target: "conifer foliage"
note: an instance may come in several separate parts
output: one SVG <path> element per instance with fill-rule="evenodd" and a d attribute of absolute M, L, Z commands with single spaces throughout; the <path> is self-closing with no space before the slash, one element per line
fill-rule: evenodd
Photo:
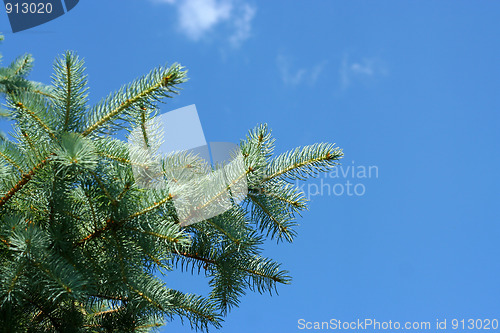
<path fill-rule="evenodd" d="M 266 125 L 255 127 L 240 144 L 245 163 L 248 191 L 246 198 L 221 215 L 184 227 L 180 226 L 168 189 L 144 189 L 135 185 L 127 144 L 113 136 L 119 130 L 139 126 L 154 117 L 159 102 L 176 94 L 180 84 L 186 81 L 186 71 L 178 64 L 156 68 L 148 74 L 112 93 L 95 106 L 89 106 L 87 80 L 83 61 L 74 53 L 67 52 L 55 61 L 51 86 L 46 86 L 25 80 L 33 60 L 26 55 L 0 71 L 0 90 L 5 98 L 5 112 L 14 122 L 11 138 L 0 141 L 0 330 L 10 332 L 148 332 L 177 317 L 202 331 L 220 327 L 223 318 L 247 290 L 272 293 L 278 284 L 288 284 L 291 278 L 279 263 L 263 255 L 262 244 L 266 238 L 289 242 L 295 238 L 296 216 L 306 208 L 306 197 L 293 183 L 298 179 L 305 179 L 331 169 L 343 155 L 333 144 L 324 143 L 298 148 L 278 156 L 273 156 L 273 139 Z M 174 269 L 186 270 L 206 277 L 211 289 L 210 295 L 193 295 L 169 288 L 167 275 L 163 280 L 158 276 Z"/>

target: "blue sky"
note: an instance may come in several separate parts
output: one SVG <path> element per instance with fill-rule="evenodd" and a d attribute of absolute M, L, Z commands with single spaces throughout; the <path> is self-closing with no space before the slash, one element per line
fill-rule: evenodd
<path fill-rule="evenodd" d="M 7 38 L 0 48 L 6 62 L 27 51 L 37 59 L 31 79 L 49 83 L 53 58 L 70 48 L 86 59 L 91 89 L 90 97 L 93 102 L 160 64 L 179 62 L 189 69 L 189 79 L 180 95 L 163 107 L 162 112 L 196 103 L 207 141 L 237 142 L 257 123 L 268 122 L 277 140 L 277 152 L 316 142 L 335 142 L 344 150 L 343 171 L 374 167 L 371 177 L 332 174 L 304 185 L 310 197 L 310 209 L 300 221 L 299 235 L 293 244 L 267 244 L 265 254 L 281 261 L 293 277 L 292 285 L 279 287 L 279 296 L 249 294 L 242 299 L 241 306 L 230 313 L 220 332 L 300 332 L 297 320 L 315 321 L 371 319 L 395 322 L 448 320 L 448 332 L 453 319 L 500 318 L 500 217 L 499 208 L 500 44 L 500 1 L 323 1 L 179 0 L 112 0 L 104 1 L 83 1 L 65 16 L 28 31 L 11 34 L 5 11 L 0 11 L 0 29 Z M 174 273 L 166 283 L 185 291 L 203 291 L 204 279 Z M 168 324 L 161 332 L 190 332 L 177 321 Z M 3 122 L 0 129 L 9 130 Z"/>

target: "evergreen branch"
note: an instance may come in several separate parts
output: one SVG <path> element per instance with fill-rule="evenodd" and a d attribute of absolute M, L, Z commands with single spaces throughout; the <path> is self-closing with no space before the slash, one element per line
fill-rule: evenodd
<path fill-rule="evenodd" d="M 208 315 L 205 314 L 192 307 L 191 307 L 184 305 L 178 305 L 178 308 L 189 312 L 194 314 L 197 316 L 202 317 L 210 321 L 214 321 L 215 320 L 214 316 Z"/>
<path fill-rule="evenodd" d="M 179 243 L 180 241 L 180 237 L 172 237 L 155 232 L 152 231 L 140 230 L 136 228 L 132 227 L 126 227 L 124 228 L 135 232 L 137 232 L 146 235 L 156 237 L 154 238 L 162 239 L 166 240 L 171 243 Z"/>
<path fill-rule="evenodd" d="M 236 244 L 240 245 L 241 240 L 235 238 L 229 233 L 227 231 L 220 227 L 210 219 L 205 220 L 212 226 L 227 237 Z"/>
<path fill-rule="evenodd" d="M 94 145 L 99 156 L 103 157 L 122 163 L 126 164 L 130 164 L 128 149 L 125 143 L 117 139 L 113 139 L 108 137 L 101 137 L 94 141 Z"/>
<path fill-rule="evenodd" d="M 117 156 L 110 154 L 102 152 L 98 152 L 98 155 L 115 161 L 126 164 L 130 164 L 130 160 Z"/>
<path fill-rule="evenodd" d="M 36 148 L 34 143 L 32 139 L 27 132 L 23 129 L 20 129 L 21 133 L 30 147 L 32 151 L 36 153 Z"/>
<path fill-rule="evenodd" d="M 95 172 L 89 170 L 88 172 L 91 174 L 96 181 L 98 185 L 110 201 L 112 205 L 116 206 L 118 203 L 118 201 L 112 196 L 104 185 L 102 181 L 99 177 Z"/>
<path fill-rule="evenodd" d="M 275 140 L 271 137 L 271 131 L 268 129 L 267 124 L 262 124 L 257 127 L 249 132 L 244 143 L 243 141 L 241 145 L 244 157 L 249 158 L 255 159 L 259 159 L 263 158 L 264 161 L 271 157 L 274 149 L 274 144 Z"/>
<path fill-rule="evenodd" d="M 338 165 L 337 161 L 343 156 L 342 150 L 336 148 L 334 144 L 326 144 L 316 144 L 295 149 L 277 157 L 272 161 L 268 169 L 268 175 L 262 180 L 265 182 L 275 179 L 299 179 L 303 180 L 310 176 L 315 176 L 320 172 L 324 172 L 332 168 L 333 166 Z"/>
<path fill-rule="evenodd" d="M 258 276 L 259 278 L 263 278 L 267 279 L 284 284 L 290 284 L 287 280 L 271 274 L 266 274 L 253 269 L 243 268 L 242 270 L 252 275 Z"/>
<path fill-rule="evenodd" d="M 33 58 L 30 54 L 25 54 L 25 55 L 18 57 L 9 67 L 9 68 L 12 72 L 11 76 L 14 76 L 25 77 L 31 70 L 33 66 L 34 59 Z"/>
<path fill-rule="evenodd" d="M 69 294 L 73 292 L 72 288 L 61 279 L 60 277 L 55 274 L 41 263 L 31 259 L 31 263 L 49 276 Z"/>
<path fill-rule="evenodd" d="M 100 128 L 106 124 L 111 123 L 123 116 L 135 114 L 132 109 L 140 105 L 145 106 L 154 106 L 154 102 L 158 101 L 164 97 L 170 97 L 169 93 L 176 93 L 176 85 L 185 81 L 185 73 L 180 65 L 175 64 L 167 69 L 161 67 L 153 71 L 148 75 L 134 82 L 128 86 L 120 89 L 118 93 L 110 95 L 98 105 L 90 111 L 92 117 L 88 126 L 83 132 L 83 136 L 87 136 Z"/>
<path fill-rule="evenodd" d="M 61 120 L 58 126 L 62 131 L 75 130 L 79 132 L 81 123 L 86 110 L 87 96 L 87 77 L 85 74 L 84 62 L 74 53 L 68 51 L 61 57 L 57 59 L 54 64 L 54 73 L 53 77 L 54 95 L 57 97 L 53 99 L 54 107 Z"/>
<path fill-rule="evenodd" d="M 116 248 L 118 253 L 118 260 L 120 268 L 120 274 L 121 272 L 123 282 L 129 286 L 127 277 L 125 273 L 125 268 L 123 263 L 124 259 L 123 253 L 122 252 L 121 245 L 118 241 L 117 237 L 116 232 L 117 231 L 113 230 L 112 234 L 116 244 Z"/>
<path fill-rule="evenodd" d="M 81 217 L 77 215 L 72 213 L 73 212 L 68 211 L 64 210 L 66 211 L 62 211 L 65 215 L 75 219 L 76 220 L 80 221 L 84 221 L 85 220 Z M 35 208 L 34 210 L 36 210 Z"/>
<path fill-rule="evenodd" d="M 131 291 L 135 292 L 137 294 L 149 303 L 151 304 L 162 311 L 164 311 L 164 307 L 160 304 L 156 302 L 152 299 L 146 295 L 146 294 L 135 288 L 131 285 L 127 283 L 127 285 Z"/>
<path fill-rule="evenodd" d="M 126 302 L 130 301 L 128 297 L 120 296 L 116 296 L 100 294 L 92 294 L 89 296 L 102 299 L 114 301 Z"/>
<path fill-rule="evenodd" d="M 291 277 L 287 275 L 289 271 L 280 270 L 280 264 L 266 258 L 258 256 L 252 257 L 252 258 L 239 268 L 249 274 L 247 281 L 250 288 L 257 289 L 261 294 L 263 291 L 267 291 L 271 292 L 273 288 L 276 290 L 276 283 L 287 284 L 291 284 Z"/>
<path fill-rule="evenodd" d="M 24 173 L 23 169 L 12 159 L 1 151 L 0 152 L 0 157 L 2 158 L 14 167 L 22 174 Z"/>
<path fill-rule="evenodd" d="M 146 123 L 146 114 L 145 112 L 146 108 L 142 107 L 141 106 L 141 110 L 143 110 L 143 112 L 141 112 L 141 124 L 140 124 L 142 132 L 144 142 L 146 147 L 149 148 L 150 148 L 148 135 L 147 136 Z"/>
<path fill-rule="evenodd" d="M 122 307 L 111 309 L 103 311 L 98 312 L 96 313 L 92 313 L 92 316 L 96 317 L 101 316 L 103 316 L 109 314 L 115 313 L 119 311 L 124 309 L 123 305 Z"/>
<path fill-rule="evenodd" d="M 24 271 L 23 270 L 26 264 L 26 261 L 23 260 L 17 263 L 18 265 L 16 270 L 14 276 L 12 276 L 9 283 L 7 283 L 8 287 L 6 292 L 7 294 L 11 294 L 14 290 L 15 287 L 18 280 L 24 273 Z"/>
<path fill-rule="evenodd" d="M 280 283 L 285 284 L 290 284 L 290 278 L 287 276 L 283 277 L 282 274 L 285 272 L 273 272 L 276 274 L 262 272 L 256 269 L 248 268 L 242 268 L 242 270 L 252 275 L 269 280 Z"/>
<path fill-rule="evenodd" d="M 179 255 L 184 257 L 201 261 L 205 263 L 210 264 L 217 265 L 217 263 L 215 260 L 202 257 L 197 254 L 193 254 L 186 252 L 182 252 L 176 251 L 175 253 Z"/>
<path fill-rule="evenodd" d="M 170 193 L 167 197 L 142 210 L 131 215 L 127 217 L 121 221 L 122 223 L 126 221 L 128 221 L 135 218 L 148 213 L 160 207 L 168 202 L 174 198 L 175 197 L 171 194 Z"/>
<path fill-rule="evenodd" d="M 191 210 L 188 216 L 183 219 L 188 222 L 198 212 L 211 206 L 217 200 L 224 200 L 230 190 L 238 184 L 244 179 L 245 179 L 248 173 L 252 172 L 252 168 L 248 168 L 244 173 L 239 174 L 237 178 L 232 179 L 232 181 L 227 184 L 224 189 L 216 193 L 207 200 L 207 198 L 203 198 L 203 204 L 196 206 L 196 208 Z M 202 190 L 201 192 L 207 192 Z M 211 186 L 210 184 L 207 186 Z"/>
<path fill-rule="evenodd" d="M 89 241 L 98 237 L 105 232 L 113 228 L 117 228 L 122 226 L 128 221 L 145 214 L 155 209 L 160 207 L 169 201 L 173 199 L 173 197 L 170 193 L 167 197 L 142 210 L 131 215 L 119 221 L 113 221 L 112 219 L 108 219 L 105 226 L 96 230 L 92 233 L 81 239 L 74 244 L 75 248 L 76 247 L 83 245 Z M 177 242 L 173 241 L 175 243 L 180 242 L 177 239 Z"/>
<path fill-rule="evenodd" d="M 249 196 L 256 205 L 274 222 L 278 228 L 280 233 L 286 233 L 287 229 L 287 228 L 282 225 L 282 223 L 275 218 L 266 207 L 266 206 L 259 202 L 255 196 L 251 195 L 249 195 Z"/>
<path fill-rule="evenodd" d="M 47 92 L 41 91 L 43 90 L 35 89 L 31 91 L 34 92 L 32 93 L 38 94 L 42 96 L 50 98 L 50 99 L 54 99 L 55 97 L 54 95 Z"/>
<path fill-rule="evenodd" d="M 160 261 L 162 260 L 152 255 L 151 253 L 145 252 L 145 253 L 158 267 L 169 270 L 171 268 Z"/>
<path fill-rule="evenodd" d="M 274 140 L 266 125 L 257 126 L 240 144 L 242 160 L 225 165 L 223 172 L 205 173 L 209 167 L 188 153 L 162 158 L 150 155 L 160 144 L 158 126 L 151 122 L 158 103 L 177 92 L 177 85 L 185 81 L 186 73 L 179 65 L 159 68 L 106 97 L 91 109 L 87 107 L 87 82 L 83 63 L 74 53 L 68 52 L 54 62 L 53 88 L 24 79 L 31 67 L 30 58 L 22 57 L 8 68 L 0 68 L 0 94 L 6 97 L 9 109 L 4 115 L 15 120 L 13 140 L 0 143 L 0 218 L 1 222 L 0 239 L 0 316 L 8 321 L 6 330 L 48 331 L 98 331 L 143 332 L 159 326 L 160 319 L 171 320 L 176 316 L 189 320 L 191 327 L 207 331 L 210 324 L 218 328 L 228 309 L 237 305 L 247 290 L 272 292 L 280 284 L 290 284 L 288 272 L 280 268 L 280 264 L 260 256 L 265 237 L 293 240 L 296 215 L 306 208 L 306 200 L 302 192 L 291 184 L 291 180 L 313 177 L 332 168 L 342 156 L 342 151 L 331 144 L 318 144 L 296 149 L 272 159 Z M 205 298 L 168 289 L 156 275 L 164 269 L 171 270 L 175 267 L 204 273 L 209 278 L 210 296 Z M 137 128 L 129 134 L 129 145 L 111 137 L 112 132 L 128 127 Z M 173 180 L 179 186 L 154 187 L 163 179 Z M 203 221 L 197 221 L 200 211 L 214 214 Z M 171 203 L 178 198 L 184 201 L 184 208 Z M 152 187 L 141 190 L 141 180 Z M 137 147 L 130 145 L 131 139 L 137 139 Z M 183 226 L 185 220 L 199 223 Z M 227 210 L 223 213 L 217 210 L 219 206 Z M 145 171 L 137 175 L 138 167 Z"/>
<path fill-rule="evenodd" d="M 86 172 L 92 173 L 94 169 L 98 166 L 99 162 L 93 143 L 90 139 L 82 137 L 80 134 L 73 132 L 64 132 L 60 137 L 60 139 L 54 151 L 56 155 L 54 159 L 57 161 L 60 167 L 59 171 L 66 173 L 76 168 Z"/>
<path fill-rule="evenodd" d="M 285 211 L 280 207 L 274 210 L 274 212 L 271 211 L 272 207 L 273 206 L 267 205 L 263 202 L 264 198 L 259 198 L 252 194 L 248 194 L 248 196 L 251 200 L 253 204 L 257 206 L 260 211 L 264 216 L 260 220 L 261 225 L 261 229 L 268 227 L 266 220 L 271 221 L 274 228 L 269 228 L 268 234 L 272 229 L 272 237 L 274 237 L 275 233 L 278 232 L 278 240 L 280 240 L 283 236 L 288 242 L 292 242 L 294 234 L 289 228 L 294 225 L 290 223 L 289 218 L 290 214 Z M 274 213 L 278 213 L 276 217 Z"/>
<path fill-rule="evenodd" d="M 42 315 L 44 314 L 43 311 L 40 311 L 34 315 L 32 321 L 39 323 L 43 320 Z"/>
<path fill-rule="evenodd" d="M 223 315 L 226 315 L 231 308 L 239 304 L 239 298 L 245 294 L 244 274 L 239 270 L 236 269 L 236 260 L 228 260 L 226 257 L 217 268 L 210 276 L 214 277 L 209 282 L 212 289 L 210 297 L 216 301 Z M 240 255 L 234 257 L 241 259 Z"/>
<path fill-rule="evenodd" d="M 262 194 L 275 199 L 282 203 L 296 212 L 299 212 L 307 208 L 306 204 L 307 200 L 302 192 L 295 186 L 289 183 L 278 182 L 274 182 L 271 186 L 258 188 L 257 191 L 258 194 Z"/>
<path fill-rule="evenodd" d="M 153 328 L 164 326 L 164 324 L 157 323 L 154 323 L 145 325 L 137 326 L 136 329 L 140 329 Z"/>
<path fill-rule="evenodd" d="M 165 283 L 149 274 L 139 273 L 140 274 L 135 276 L 134 281 L 131 280 L 126 282 L 127 288 L 137 295 L 148 304 L 146 305 L 140 303 L 139 308 L 157 313 L 162 312 L 162 314 L 166 314 L 169 312 L 172 305 L 173 296 L 165 286 Z M 147 319 L 152 319 L 151 317 Z"/>
<path fill-rule="evenodd" d="M 77 241 L 73 246 L 73 247 L 77 247 L 81 246 L 94 239 L 100 236 L 105 232 L 111 229 L 115 223 L 112 219 L 108 219 L 106 222 L 105 226 L 96 230 L 90 234 L 83 238 Z"/>
<path fill-rule="evenodd" d="M 118 195 L 116 200 L 119 201 L 121 201 L 126 194 L 131 188 L 131 184 L 127 182 L 124 187 L 121 193 Z"/>
<path fill-rule="evenodd" d="M 33 305 L 48 318 L 50 322 L 52 327 L 57 331 L 60 330 L 61 326 L 61 325 L 56 318 L 52 315 L 51 316 L 51 311 L 48 311 L 43 308 L 43 307 L 33 300 L 29 298 L 25 299 L 31 304 Z"/>
<path fill-rule="evenodd" d="M 169 289 L 172 296 L 171 304 L 172 302 L 173 311 L 178 315 L 182 317 L 187 316 L 193 327 L 204 329 L 208 332 L 208 324 L 212 325 L 216 328 L 220 328 L 220 323 L 222 319 L 215 311 L 213 303 L 209 300 L 204 299 L 199 296 L 184 294 L 176 290 Z"/>
<path fill-rule="evenodd" d="M 66 71 L 67 83 L 66 88 L 67 86 L 66 99 L 66 107 L 64 120 L 63 131 L 66 131 L 68 127 L 70 119 L 71 105 L 72 86 L 71 85 L 71 70 L 69 61 L 67 61 L 66 64 Z"/>
<path fill-rule="evenodd" d="M 24 111 L 27 115 L 33 119 L 40 127 L 44 129 L 45 133 L 46 131 L 52 139 L 56 138 L 54 133 L 52 131 L 49 126 L 42 121 L 38 115 L 27 107 L 21 102 L 18 102 L 14 104 L 16 108 L 17 108 L 22 112 Z"/>
<path fill-rule="evenodd" d="M 89 207 L 91 212 L 92 220 L 94 224 L 94 227 L 98 228 L 97 227 L 97 220 L 95 210 L 89 194 L 87 191 L 84 191 L 85 196 L 89 205 Z"/>
<path fill-rule="evenodd" d="M 0 241 L 5 245 L 8 247 L 9 247 L 13 246 L 8 242 L 9 241 L 0 236 Z"/>
<path fill-rule="evenodd" d="M 38 171 L 44 167 L 50 160 L 48 157 L 37 164 L 31 171 L 27 173 L 22 175 L 21 180 L 13 187 L 2 197 L 0 199 L 0 207 L 1 207 L 6 204 L 8 200 L 12 197 L 20 190 L 34 177 L 37 172 Z"/>

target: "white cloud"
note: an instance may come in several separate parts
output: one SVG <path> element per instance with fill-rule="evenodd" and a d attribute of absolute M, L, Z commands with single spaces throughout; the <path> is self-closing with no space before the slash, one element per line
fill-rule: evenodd
<path fill-rule="evenodd" d="M 230 37 L 230 41 L 233 46 L 239 46 L 242 42 L 250 37 L 251 33 L 251 24 L 256 12 L 256 8 L 244 3 L 242 9 L 241 14 L 235 18 L 233 23 L 235 31 Z"/>
<path fill-rule="evenodd" d="M 327 62 L 320 63 L 311 67 L 293 68 L 292 64 L 289 58 L 282 55 L 277 56 L 277 65 L 281 75 L 281 77 L 285 85 L 289 85 L 294 86 L 304 83 L 310 85 L 314 85 L 322 72 Z"/>
<path fill-rule="evenodd" d="M 351 69 L 353 73 L 362 74 L 366 75 L 371 76 L 374 74 L 373 64 L 372 62 L 368 62 L 367 64 L 366 60 L 364 64 L 354 63 L 350 66 Z"/>
<path fill-rule="evenodd" d="M 150 0 L 159 3 L 163 3 L 173 5 L 177 8 L 178 22 L 180 31 L 193 41 L 197 41 L 205 36 L 216 27 L 225 24 L 226 30 L 231 31 L 228 38 L 230 43 L 236 47 L 251 36 L 252 22 L 256 12 L 256 8 L 240 0 Z"/>
<path fill-rule="evenodd" d="M 310 75 L 311 83 L 314 84 L 317 80 L 320 75 L 323 71 L 326 65 L 326 61 L 323 62 L 318 64 L 313 67 L 310 73 Z"/>
<path fill-rule="evenodd" d="M 342 61 L 339 72 L 340 76 L 340 86 L 342 90 L 344 90 L 351 86 L 355 81 L 365 81 L 369 79 L 374 77 L 387 75 L 387 70 L 383 64 L 379 59 L 375 58 L 364 58 L 359 61 L 354 62 L 349 60 L 349 56 L 345 55 Z"/>
<path fill-rule="evenodd" d="M 215 0 L 183 0 L 178 6 L 180 27 L 191 39 L 198 40 L 205 32 L 209 30 L 215 25 L 222 21 L 229 19 L 232 8 L 231 3 L 227 2 L 218 2 Z"/>

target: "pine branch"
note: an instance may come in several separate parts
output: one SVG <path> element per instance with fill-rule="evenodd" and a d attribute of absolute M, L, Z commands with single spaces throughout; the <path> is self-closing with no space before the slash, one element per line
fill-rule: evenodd
<path fill-rule="evenodd" d="M 164 205 L 170 201 L 174 198 L 172 194 L 169 194 L 168 196 L 157 202 L 156 202 L 150 206 L 145 208 L 140 211 L 133 214 L 127 217 L 121 221 L 122 223 L 133 219 L 142 215 L 144 215 Z"/>
<path fill-rule="evenodd" d="M 193 328 L 208 331 L 208 324 L 213 325 L 216 329 L 221 327 L 222 318 L 216 313 L 214 304 L 210 301 L 198 296 L 188 294 L 184 294 L 178 291 L 170 289 L 170 293 L 172 296 L 171 305 L 171 311 L 182 317 L 187 317 L 190 321 L 190 323 Z"/>
<path fill-rule="evenodd" d="M 97 154 L 102 157 L 125 164 L 131 164 L 129 156 L 128 148 L 125 143 L 117 139 L 113 139 L 108 137 L 101 137 L 96 140 L 94 140 L 94 144 Z"/>
<path fill-rule="evenodd" d="M 11 73 L 12 76 L 23 77 L 23 78 L 27 76 L 32 69 L 34 60 L 32 56 L 30 54 L 26 54 L 17 58 L 9 67 L 9 68 L 12 72 Z"/>
<path fill-rule="evenodd" d="M 240 146 L 241 146 L 243 154 L 246 158 L 256 158 L 262 162 L 262 157 L 264 162 L 271 157 L 274 150 L 274 145 L 275 139 L 272 138 L 271 133 L 266 124 L 261 124 L 247 134 L 246 140 L 242 142 Z"/>
<path fill-rule="evenodd" d="M 128 278 L 126 273 L 125 270 L 124 260 L 124 256 L 122 252 L 122 248 L 120 243 L 118 239 L 117 238 L 116 231 L 112 230 L 112 237 L 114 241 L 118 256 L 118 263 L 120 267 L 120 271 L 123 283 L 124 282 L 130 289 L 130 286 L 128 282 Z"/>
<path fill-rule="evenodd" d="M 274 182 L 271 186 L 267 186 L 259 189 L 257 194 L 261 193 L 266 196 L 273 198 L 280 202 L 288 208 L 300 214 L 300 211 L 307 209 L 307 205 L 306 204 L 307 200 L 303 192 L 302 192 L 295 186 L 291 184 L 282 182 Z"/>
<path fill-rule="evenodd" d="M 2 295 L 1 294 L 2 304 L 7 298 L 7 300 L 11 298 L 11 294 L 15 291 L 16 286 L 18 283 L 21 276 L 25 273 L 24 269 L 26 265 L 26 261 L 23 258 L 16 261 L 13 261 L 11 266 L 2 273 L 2 281 L 1 285 L 3 287 L 1 291 Z"/>
<path fill-rule="evenodd" d="M 291 284 L 291 277 L 287 275 L 289 271 L 281 270 L 279 264 L 267 258 L 255 256 L 248 261 L 242 269 L 249 274 L 248 279 L 248 283 L 250 287 L 257 290 L 261 293 L 265 291 L 271 292 L 274 288 L 276 290 L 276 283 L 287 284 Z"/>
<path fill-rule="evenodd" d="M 88 172 L 90 173 L 95 180 L 99 187 L 103 192 L 109 200 L 112 205 L 116 206 L 118 205 L 118 201 L 112 196 L 106 187 L 103 182 L 97 174 L 97 173 L 94 172 L 89 170 Z"/>
<path fill-rule="evenodd" d="M 75 242 L 76 243 L 72 246 L 74 247 L 78 247 L 84 245 L 88 242 L 98 237 L 99 237 L 105 232 L 112 229 L 111 228 L 117 223 L 111 219 L 107 219 L 105 226 L 96 230 L 83 238 Z"/>
<path fill-rule="evenodd" d="M 0 207 L 4 206 L 7 202 L 9 200 L 20 190 L 35 176 L 37 172 L 45 166 L 50 160 L 50 158 L 46 158 L 40 162 L 31 170 L 27 173 L 22 175 L 21 180 L 13 187 L 2 197 L 0 199 Z"/>
<path fill-rule="evenodd" d="M 56 112 L 62 121 L 60 127 L 63 131 L 72 130 L 78 130 L 82 119 L 85 115 L 87 99 L 87 76 L 85 73 L 84 63 L 74 52 L 66 52 L 63 57 L 56 59 L 54 66 L 53 87 L 53 95 L 58 97 L 53 99 L 54 107 Z"/>
<path fill-rule="evenodd" d="M 51 311 L 46 310 L 46 309 L 36 302 L 28 298 L 27 301 L 34 306 L 44 315 L 49 319 L 51 326 L 51 328 L 55 329 L 56 331 L 60 329 L 61 327 L 61 325 L 56 317 L 51 314 Z"/>
<path fill-rule="evenodd" d="M 79 247 L 96 238 L 101 236 L 105 232 L 114 228 L 119 228 L 125 224 L 126 222 L 138 217 L 146 214 L 160 207 L 173 199 L 173 196 L 170 195 L 165 198 L 144 209 L 118 221 L 112 219 L 108 219 L 106 223 L 103 227 L 96 230 L 90 234 L 79 240 L 74 244 L 74 247 Z"/>
<path fill-rule="evenodd" d="M 9 149 L 11 154 L 15 148 L 14 147 L 9 141 L 4 141 L 0 143 L 0 157 L 4 159 L 5 161 L 16 169 L 23 175 L 24 171 L 19 164 L 15 161 L 13 157 L 9 156 Z"/>
<path fill-rule="evenodd" d="M 248 194 L 248 197 L 253 204 L 252 211 L 252 220 L 256 222 L 259 226 L 261 231 L 267 230 L 267 235 L 271 234 L 271 240 L 277 235 L 277 240 L 279 241 L 284 239 L 289 242 L 292 242 L 296 233 L 292 228 L 297 225 L 293 220 L 293 214 L 289 211 L 278 201 L 270 197 L 266 197 L 264 196 L 258 197 L 252 194 Z"/>
<path fill-rule="evenodd" d="M 72 77 L 71 72 L 72 69 L 68 60 L 67 58 L 66 65 L 66 73 L 67 83 L 66 88 L 67 88 L 65 101 L 66 103 L 66 107 L 64 121 L 63 129 L 64 131 L 68 128 L 70 120 L 71 108 L 72 83 L 71 81 Z"/>
<path fill-rule="evenodd" d="M 321 143 L 294 149 L 273 159 L 268 168 L 267 175 L 263 180 L 263 183 L 274 179 L 291 180 L 304 180 L 308 177 L 313 177 L 317 175 L 321 172 L 325 172 L 338 164 L 338 160 L 343 156 L 342 150 L 336 148 L 334 144 L 329 144 Z"/>
<path fill-rule="evenodd" d="M 103 311 L 97 312 L 98 313 L 93 313 L 92 316 L 96 317 L 111 314 L 124 309 L 123 305 L 122 307 L 111 309 Z"/>
<path fill-rule="evenodd" d="M 169 243 L 170 243 L 174 245 L 180 244 L 178 245 L 187 245 L 190 239 L 185 237 L 187 236 L 181 232 L 179 232 L 175 230 L 171 230 L 170 234 L 165 233 L 167 232 L 162 233 L 146 230 L 140 230 L 134 227 L 123 227 L 126 229 L 134 232 L 153 237 L 157 239 L 160 239 L 165 240 Z"/>
<path fill-rule="evenodd" d="M 186 73 L 180 65 L 175 64 L 168 68 L 160 67 L 150 73 L 146 76 L 121 89 L 117 92 L 110 95 L 99 104 L 90 110 L 86 129 L 82 132 L 85 137 L 96 131 L 99 131 L 104 126 L 108 126 L 108 129 L 116 129 L 119 124 L 119 120 L 123 121 L 127 119 L 134 119 L 138 118 L 136 115 L 141 112 L 143 107 L 155 108 L 155 103 L 166 97 L 171 97 L 172 93 L 177 93 L 176 89 L 178 84 L 186 81 L 185 77 Z"/>
<path fill-rule="evenodd" d="M 187 252 L 177 252 L 175 253 L 179 255 L 188 258 L 198 260 L 208 264 L 211 264 L 216 265 L 217 263 L 217 261 L 212 259 L 202 257 L 196 254 L 192 254 Z"/>
<path fill-rule="evenodd" d="M 295 234 L 295 215 L 306 209 L 306 197 L 291 181 L 315 176 L 332 168 L 342 156 L 342 151 L 331 144 L 319 144 L 298 148 L 273 159 L 274 141 L 266 125 L 257 126 L 239 145 L 242 156 L 210 173 L 210 165 L 187 153 L 158 158 L 152 154 L 161 143 L 153 119 L 158 103 L 178 92 L 178 85 L 186 80 L 186 73 L 181 66 L 160 67 L 105 98 L 91 109 L 87 107 L 87 79 L 83 63 L 74 53 L 68 52 L 55 61 L 51 88 L 25 79 L 33 60 L 27 56 L 21 57 L 8 68 L 0 68 L 0 94 L 6 97 L 9 108 L 5 115 L 15 120 L 13 140 L 0 143 L 0 238 L 2 274 L 0 278 L 0 321 L 5 319 L 9 309 L 7 330 L 44 331 L 96 331 L 145 332 L 176 316 L 188 320 L 192 327 L 206 331 L 211 327 L 220 328 L 223 315 L 236 306 L 246 291 L 271 292 L 280 284 L 290 284 L 290 278 L 277 262 L 260 255 L 266 238 L 291 241 Z M 209 278 L 210 296 L 205 298 L 169 289 L 154 274 L 175 268 L 190 270 Z M 137 141 L 136 147 L 110 137 L 116 130 L 136 128 L 128 138 Z M 167 178 L 168 186 L 155 186 Z M 177 198 L 186 206 L 177 205 Z"/>
<path fill-rule="evenodd" d="M 24 104 L 18 99 L 18 102 L 13 102 L 13 106 L 18 113 L 21 117 L 24 116 L 31 119 L 53 139 L 55 139 L 55 135 L 49 125 L 47 124 L 43 121 L 38 113 L 34 111 L 26 105 Z"/>

